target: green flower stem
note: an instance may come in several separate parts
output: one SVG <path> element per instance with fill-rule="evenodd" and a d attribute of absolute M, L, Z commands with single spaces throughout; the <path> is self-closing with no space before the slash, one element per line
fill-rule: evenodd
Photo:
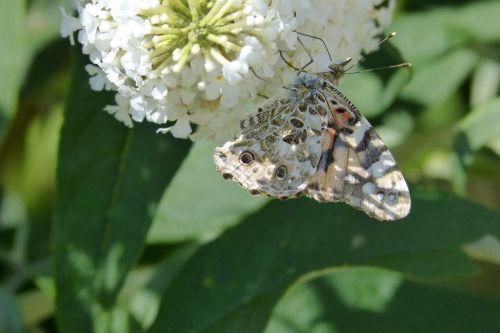
<path fill-rule="evenodd" d="M 224 16 L 234 3 L 237 0 L 229 0 L 227 1 L 226 1 L 220 10 L 209 20 L 208 24 L 211 25 L 212 25 L 218 20 Z"/>
<path fill-rule="evenodd" d="M 208 40 L 220 45 L 226 49 L 233 50 L 231 51 L 239 52 L 242 48 L 231 42 L 229 42 L 228 37 L 224 35 L 220 36 L 212 35 L 214 34 L 209 34 L 207 37 Z"/>
<path fill-rule="evenodd" d="M 181 55 L 179 60 L 173 68 L 174 73 L 175 72 L 179 72 L 182 68 L 189 58 L 189 57 L 191 50 L 192 47 L 194 43 L 191 39 L 182 49 L 181 51 Z"/>
<path fill-rule="evenodd" d="M 199 24 L 200 26 L 204 26 L 208 25 L 208 22 L 213 18 L 223 5 L 224 3 L 225 2 L 221 0 L 217 0 L 214 5 L 210 10 L 200 22 Z"/>
<path fill-rule="evenodd" d="M 219 26 L 214 29 L 216 33 L 227 33 L 229 32 L 235 34 L 239 33 L 247 28 L 247 26 L 245 22 L 240 21 L 235 23 L 222 26 Z"/>
<path fill-rule="evenodd" d="M 198 22 L 199 20 L 199 9 L 198 7 L 199 1 L 193 0 L 188 0 L 188 3 L 192 19 L 194 22 Z"/>
<path fill-rule="evenodd" d="M 176 10 L 177 12 L 181 13 L 187 18 L 192 17 L 190 8 L 187 7 L 182 1 L 176 0 L 169 0 L 168 3 L 168 5 L 172 7 L 172 9 Z"/>
<path fill-rule="evenodd" d="M 159 27 L 153 26 L 149 34 L 156 35 L 160 35 L 173 34 L 182 33 L 184 29 L 175 28 L 167 27 Z"/>
<path fill-rule="evenodd" d="M 216 48 L 211 48 L 210 51 L 210 55 L 218 62 L 222 65 L 224 65 L 229 62 Z"/>
<path fill-rule="evenodd" d="M 244 13 L 243 10 L 238 10 L 221 18 L 221 19 L 214 23 L 214 24 L 215 27 L 219 27 L 225 25 L 226 23 L 234 21 L 242 17 L 243 17 Z"/>

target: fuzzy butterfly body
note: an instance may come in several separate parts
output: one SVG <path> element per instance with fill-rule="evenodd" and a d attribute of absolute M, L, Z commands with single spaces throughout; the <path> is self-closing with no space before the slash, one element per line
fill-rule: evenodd
<path fill-rule="evenodd" d="M 395 220 L 405 217 L 410 211 L 411 202 L 407 185 L 392 155 L 368 122 L 357 109 L 339 90 L 336 85 L 338 74 L 332 70 L 318 75 L 302 73 L 290 87 L 288 94 L 274 99 L 265 104 L 241 123 L 241 132 L 236 139 L 216 148 L 214 155 L 217 171 L 226 179 L 233 179 L 253 194 L 263 194 L 282 199 L 305 195 L 321 202 L 345 202 L 380 220 Z"/>

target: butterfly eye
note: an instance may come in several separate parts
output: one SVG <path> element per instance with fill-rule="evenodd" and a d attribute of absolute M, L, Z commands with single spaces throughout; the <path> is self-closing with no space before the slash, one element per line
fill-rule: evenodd
<path fill-rule="evenodd" d="M 240 162 L 245 165 L 249 165 L 253 163 L 254 159 L 254 158 L 253 154 L 247 151 L 243 151 L 245 152 L 242 152 L 239 158 Z"/>
<path fill-rule="evenodd" d="M 281 180 L 282 180 L 286 177 L 287 173 L 287 169 L 286 166 L 282 165 L 276 169 L 275 175 L 276 179 Z"/>

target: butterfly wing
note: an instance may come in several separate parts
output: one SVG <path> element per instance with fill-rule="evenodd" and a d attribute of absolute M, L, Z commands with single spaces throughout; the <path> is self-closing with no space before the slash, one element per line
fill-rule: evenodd
<path fill-rule="evenodd" d="M 319 201 L 342 201 L 364 211 L 371 216 L 381 220 L 395 220 L 405 217 L 410 211 L 411 201 L 407 185 L 392 155 L 367 120 L 361 115 L 357 108 L 331 83 L 324 91 L 331 117 L 328 132 L 323 134 L 323 143 L 321 156 L 316 173 L 312 176 L 306 192 L 310 196 Z"/>
<path fill-rule="evenodd" d="M 282 199 L 301 195 L 306 188 L 310 177 L 316 172 L 316 168 L 319 158 L 322 128 L 326 127 L 327 117 L 324 108 L 319 106 L 316 98 L 311 98 L 307 102 L 303 96 L 307 91 L 293 91 L 289 95 L 269 101 L 241 123 L 241 133 L 236 139 L 216 148 L 214 156 L 217 171 L 226 179 L 233 179 L 253 194 L 265 194 Z M 318 111 L 323 112 L 322 116 Z"/>

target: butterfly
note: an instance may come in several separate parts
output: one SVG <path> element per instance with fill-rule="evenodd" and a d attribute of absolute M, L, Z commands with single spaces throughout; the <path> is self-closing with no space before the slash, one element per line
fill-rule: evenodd
<path fill-rule="evenodd" d="M 217 147 L 214 152 L 215 170 L 225 178 L 236 181 L 253 195 L 264 194 L 281 200 L 304 195 L 321 202 L 344 202 L 379 220 L 396 220 L 404 217 L 410 212 L 411 200 L 407 184 L 391 153 L 367 120 L 337 86 L 339 78 L 345 73 L 345 66 L 349 61 L 350 57 L 346 61 L 331 64 L 326 72 L 314 74 L 299 72 L 295 82 L 286 89 L 286 93 L 268 101 L 240 123 L 241 132 L 235 139 Z"/>

